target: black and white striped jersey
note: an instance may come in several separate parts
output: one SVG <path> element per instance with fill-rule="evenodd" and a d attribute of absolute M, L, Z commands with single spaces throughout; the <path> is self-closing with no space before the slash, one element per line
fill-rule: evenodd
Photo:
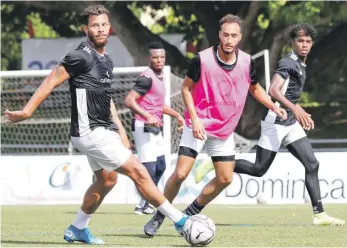
<path fill-rule="evenodd" d="M 89 42 L 82 42 L 77 49 L 66 55 L 61 63 L 70 75 L 69 84 L 72 104 L 71 105 L 71 127 L 70 132 L 71 136 L 78 137 L 86 135 L 97 127 L 104 127 L 113 130 L 117 130 L 117 125 L 112 121 L 110 107 L 111 96 L 113 91 L 111 87 L 113 64 L 111 59 L 106 53 L 103 55 L 97 53 Z"/>
<path fill-rule="evenodd" d="M 278 63 L 276 73 L 286 80 L 284 85 L 282 89 L 282 92 L 285 96 L 291 103 L 296 104 L 300 97 L 305 83 L 306 77 L 306 65 L 300 61 L 297 55 L 292 51 L 283 57 Z M 263 120 L 265 121 L 283 125 L 289 125 L 294 124 L 296 120 L 294 114 L 291 110 L 284 106 L 279 106 L 286 110 L 288 115 L 287 120 L 281 120 L 275 113 L 270 110 L 266 109 L 264 115 Z"/>

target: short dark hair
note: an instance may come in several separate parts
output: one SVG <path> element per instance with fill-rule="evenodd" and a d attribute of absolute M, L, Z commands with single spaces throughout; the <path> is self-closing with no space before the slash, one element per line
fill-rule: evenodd
<path fill-rule="evenodd" d="M 149 45 L 149 49 L 165 49 L 163 44 L 159 41 L 152 41 L 154 42 L 150 42 Z"/>
<path fill-rule="evenodd" d="M 301 24 L 298 24 L 293 27 L 290 32 L 290 36 L 293 40 L 300 36 L 304 35 L 305 36 L 309 36 L 313 39 L 312 40 L 317 36 L 317 32 L 315 28 L 312 25 L 305 23 Z"/>
<path fill-rule="evenodd" d="M 224 16 L 220 19 L 219 24 L 219 30 L 221 30 L 222 25 L 226 23 L 237 23 L 240 27 L 242 31 L 243 21 L 239 16 L 230 14 L 228 14 Z"/>
<path fill-rule="evenodd" d="M 85 9 L 82 15 L 84 19 L 84 24 L 87 25 L 88 25 L 89 18 L 91 15 L 95 15 L 97 16 L 102 14 L 106 14 L 108 17 L 110 13 L 103 5 L 91 5 L 86 8 Z"/>

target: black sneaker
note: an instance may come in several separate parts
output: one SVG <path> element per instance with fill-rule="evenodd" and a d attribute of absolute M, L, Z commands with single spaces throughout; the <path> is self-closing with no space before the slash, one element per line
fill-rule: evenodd
<path fill-rule="evenodd" d="M 164 221 L 165 217 L 165 216 L 163 217 L 159 215 L 156 213 L 152 218 L 144 227 L 144 231 L 147 236 L 153 237 Z"/>

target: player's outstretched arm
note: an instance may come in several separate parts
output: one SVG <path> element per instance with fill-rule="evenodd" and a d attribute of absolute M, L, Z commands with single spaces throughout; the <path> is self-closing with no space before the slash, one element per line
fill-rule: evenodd
<path fill-rule="evenodd" d="M 202 121 L 199 119 L 195 109 L 194 103 L 191 91 L 195 86 L 195 84 L 192 79 L 186 76 L 183 82 L 182 89 L 182 94 L 185 106 L 186 106 L 187 110 L 188 111 L 192 122 L 193 136 L 198 139 L 203 140 L 205 139 L 206 135 Z"/>
<path fill-rule="evenodd" d="M 310 114 L 306 113 L 303 109 L 295 104 L 292 103 L 283 95 L 282 90 L 285 80 L 277 73 L 276 72 L 272 79 L 271 84 L 269 91 L 270 96 L 283 105 L 292 110 L 296 118 L 302 126 L 304 129 L 309 130 L 314 128 L 314 123 L 312 119 Z"/>
<path fill-rule="evenodd" d="M 114 103 L 112 99 L 111 98 L 110 108 L 112 116 L 113 123 L 114 122 L 117 126 L 118 128 L 118 132 L 122 142 L 124 146 L 125 146 L 129 149 L 131 148 L 129 140 L 126 134 L 126 132 L 123 125 L 122 124 L 121 120 L 120 120 Z"/>
<path fill-rule="evenodd" d="M 182 130 L 184 125 L 184 119 L 181 115 L 181 114 L 176 111 L 172 108 L 166 105 L 164 105 L 163 112 L 163 113 L 172 117 L 176 119 L 177 121 L 178 126 L 178 130 Z"/>
<path fill-rule="evenodd" d="M 39 106 L 51 93 L 53 89 L 62 84 L 62 83 L 70 78 L 70 76 L 66 70 L 62 65 L 57 65 L 52 71 L 45 79 L 36 91 L 29 101 L 22 110 L 16 111 L 5 110 L 4 114 L 10 122 L 15 123 L 20 122 L 31 117 L 35 111 Z"/>
<path fill-rule="evenodd" d="M 269 96 L 268 96 L 266 92 L 261 86 L 259 83 L 258 83 L 251 85 L 249 89 L 250 93 L 254 96 L 254 98 L 265 106 L 273 111 L 280 117 L 284 120 L 288 119 L 287 118 L 287 112 L 282 108 L 278 108 L 275 103 L 273 103 Z"/>
<path fill-rule="evenodd" d="M 131 109 L 135 113 L 140 115 L 147 119 L 147 124 L 155 126 L 159 126 L 159 123 L 157 119 L 149 113 L 140 107 L 137 103 L 137 98 L 138 100 L 141 96 L 139 93 L 134 90 L 131 90 L 126 97 L 124 101 L 125 106 L 126 106 Z"/>

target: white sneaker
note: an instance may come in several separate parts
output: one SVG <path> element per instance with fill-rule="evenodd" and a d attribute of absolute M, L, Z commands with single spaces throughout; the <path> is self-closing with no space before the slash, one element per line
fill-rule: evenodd
<path fill-rule="evenodd" d="M 317 214 L 314 215 L 313 221 L 313 225 L 324 225 L 337 226 L 341 226 L 345 224 L 345 221 L 332 217 L 328 215 L 324 212 Z"/>

